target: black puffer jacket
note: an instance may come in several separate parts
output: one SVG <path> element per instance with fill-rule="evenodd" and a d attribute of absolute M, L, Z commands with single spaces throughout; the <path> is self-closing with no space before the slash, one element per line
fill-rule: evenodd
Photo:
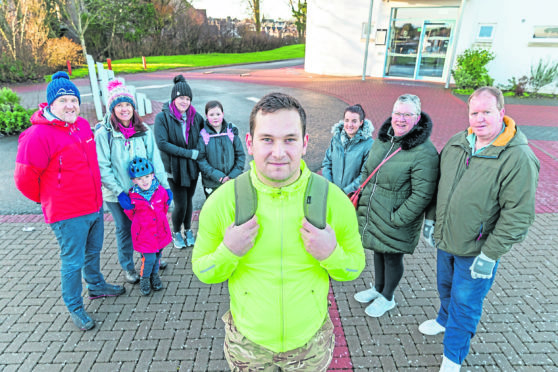
<path fill-rule="evenodd" d="M 425 209 L 435 194 L 439 168 L 439 159 L 437 151 L 429 138 L 432 130 L 432 123 L 428 114 L 422 113 L 419 122 L 404 136 L 394 138 L 391 123 L 391 117 L 386 120 L 380 129 L 378 138 L 373 144 L 361 176 L 363 182 L 374 169 L 388 156 L 401 146 L 402 150 L 386 162 L 371 179 L 362 192 L 357 209 L 358 220 L 364 248 L 371 249 L 380 253 L 413 253 L 418 242 Z"/>
<path fill-rule="evenodd" d="M 183 187 L 189 187 L 192 181 L 197 180 L 199 172 L 197 161 L 192 158 L 193 150 L 197 150 L 199 133 L 203 125 L 204 118 L 196 112 L 188 137 L 188 143 L 186 144 L 180 121 L 174 116 L 169 107 L 169 101 L 163 105 L 162 111 L 156 115 L 154 129 L 156 143 L 159 149 L 166 173 L 171 175 L 174 182 Z"/>

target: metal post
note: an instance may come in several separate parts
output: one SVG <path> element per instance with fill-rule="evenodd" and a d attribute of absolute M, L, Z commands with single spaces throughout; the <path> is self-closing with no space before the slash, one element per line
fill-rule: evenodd
<path fill-rule="evenodd" d="M 445 86 L 446 89 L 449 88 L 451 77 L 451 70 L 455 61 L 457 46 L 460 29 L 462 22 L 463 15 L 464 11 L 464 8 L 466 0 L 462 0 L 461 3 L 458 20 L 455 29 L 453 40 L 453 44 L 451 52 L 449 67 L 448 68 Z"/>
<path fill-rule="evenodd" d="M 101 120 L 103 117 L 102 106 L 100 96 L 100 92 L 98 84 L 97 76 L 95 70 L 95 63 L 91 55 L 87 55 L 86 58 L 87 62 L 92 93 L 97 119 L 97 120 Z"/>
<path fill-rule="evenodd" d="M 367 34 L 365 48 L 364 61 L 363 66 L 362 81 L 366 80 L 365 79 L 367 63 L 368 51 L 370 38 L 371 30 L 371 23 L 373 4 L 373 0 L 370 0 L 369 14 L 368 15 Z"/>

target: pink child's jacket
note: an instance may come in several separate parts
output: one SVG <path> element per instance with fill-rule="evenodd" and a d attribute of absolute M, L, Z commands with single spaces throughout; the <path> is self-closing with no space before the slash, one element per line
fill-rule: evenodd
<path fill-rule="evenodd" d="M 158 252 L 171 242 L 171 233 L 167 217 L 167 213 L 169 206 L 167 205 L 168 195 L 165 189 L 160 185 L 152 196 L 149 202 L 142 196 L 130 190 L 129 194 L 131 201 L 135 208 L 131 210 L 123 210 L 132 222 L 131 232 L 132 236 L 133 249 L 141 253 L 154 253 Z"/>

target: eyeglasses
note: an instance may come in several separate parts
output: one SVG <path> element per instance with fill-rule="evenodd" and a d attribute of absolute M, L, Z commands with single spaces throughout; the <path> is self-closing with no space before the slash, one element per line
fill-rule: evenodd
<path fill-rule="evenodd" d="M 412 113 L 405 113 L 393 112 L 392 115 L 393 117 L 398 118 L 402 118 L 405 120 L 407 120 L 414 116 L 416 116 L 416 114 Z"/>

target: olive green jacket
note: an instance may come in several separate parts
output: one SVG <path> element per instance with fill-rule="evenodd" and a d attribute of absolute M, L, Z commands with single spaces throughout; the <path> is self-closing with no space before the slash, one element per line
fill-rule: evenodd
<path fill-rule="evenodd" d="M 438 248 L 455 255 L 464 256 L 477 256 L 482 252 L 488 257 L 496 260 L 511 249 L 512 245 L 524 241 L 528 229 L 535 217 L 535 194 L 538 182 L 539 161 L 529 147 L 527 139 L 516 126 L 513 120 L 505 115 L 504 120 L 506 128 L 491 145 L 478 154 L 473 155 L 467 137 L 471 130 L 461 132 L 452 137 L 441 152 L 440 176 L 436 207 L 436 221 L 434 237 Z"/>
<path fill-rule="evenodd" d="M 439 157 L 436 149 L 429 139 L 432 129 L 432 122 L 427 114 L 421 112 L 421 118 L 411 131 L 400 137 L 394 137 L 390 117 L 386 120 L 380 129 L 378 138 L 373 144 L 361 175 L 362 183 L 373 170 L 388 156 L 401 146 L 402 150 L 387 161 L 371 179 L 362 192 L 357 208 L 357 215 L 364 248 L 373 250 L 380 253 L 412 253 L 418 243 L 425 208 L 428 206 L 435 194 L 438 172 Z"/>

